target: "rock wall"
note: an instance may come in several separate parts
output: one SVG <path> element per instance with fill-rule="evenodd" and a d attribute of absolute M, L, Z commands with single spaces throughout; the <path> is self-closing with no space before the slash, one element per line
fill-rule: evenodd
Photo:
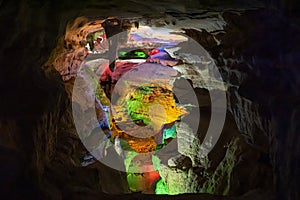
<path fill-rule="evenodd" d="M 86 1 L 12 1 L 1 1 L 1 18 L 0 23 L 3 30 L 0 34 L 2 39 L 0 51 L 1 71 L 0 75 L 1 95 L 1 135 L 1 156 L 3 163 L 1 167 L 1 196 L 12 199 L 62 199 L 75 198 L 79 199 L 116 198 L 102 194 L 101 177 L 106 179 L 96 168 L 86 169 L 78 168 L 78 158 L 83 148 L 75 135 L 70 114 L 70 103 L 67 97 L 72 86 L 70 82 L 63 83 L 62 78 L 52 66 L 43 68 L 51 53 L 64 34 L 67 22 L 87 13 L 97 15 L 113 15 L 117 14 L 146 16 L 150 18 L 154 16 L 166 16 L 168 11 L 178 15 L 176 19 L 192 10 L 203 11 L 213 9 L 209 6 L 218 3 L 214 1 L 207 1 L 202 5 L 197 1 L 181 1 L 175 4 L 169 1 L 148 3 L 131 1 L 125 5 L 123 1 L 102 2 Z M 297 133 L 299 129 L 299 101 L 298 58 L 299 29 L 297 28 L 295 14 L 299 7 L 296 1 L 289 0 L 286 4 L 279 0 L 267 5 L 274 5 L 289 16 L 292 21 L 275 11 L 256 10 L 239 13 L 228 12 L 221 14 L 227 25 L 223 31 L 211 32 L 209 31 L 195 32 L 195 36 L 205 34 L 208 49 L 215 60 L 230 88 L 228 93 L 229 107 L 237 122 L 239 128 L 249 139 L 249 143 L 267 153 L 266 160 L 271 160 L 274 171 L 279 199 L 300 199 L 297 191 L 299 172 L 299 137 Z M 254 190 L 236 199 L 270 199 L 263 192 Z M 202 194 L 198 199 L 227 199 L 227 197 L 218 197 Z M 195 198 L 195 196 L 177 196 L 172 198 L 178 199 Z M 199 42 L 205 47 L 205 42 L 198 38 Z M 141 198 L 154 198 L 153 195 Z M 235 4 L 229 1 L 225 4 Z"/>
<path fill-rule="evenodd" d="M 294 186 L 297 182 L 296 178 L 287 178 L 294 174 L 293 177 L 298 173 L 294 167 L 298 166 L 298 161 L 299 151 L 294 144 L 296 132 L 296 128 L 291 125 L 296 119 L 299 105 L 297 102 L 299 95 L 295 88 L 299 86 L 299 82 L 296 77 L 299 75 L 299 71 L 296 67 L 297 47 L 290 42 L 287 38 L 293 38 L 293 40 L 298 41 L 297 28 L 295 27 L 281 15 L 274 12 L 263 10 L 256 11 L 246 11 L 239 14 L 231 12 L 224 12 L 223 17 L 227 24 L 223 32 L 207 34 L 206 31 L 189 30 L 187 34 L 196 39 L 201 44 L 208 46 L 208 50 L 218 65 L 224 79 L 228 84 L 228 106 L 235 119 L 240 131 L 248 138 L 248 143 L 255 147 L 267 153 L 269 161 L 273 165 L 273 169 L 275 173 L 276 189 L 280 198 L 285 199 L 296 199 L 300 196 L 295 190 Z M 221 43 L 217 46 L 214 41 L 209 38 L 214 37 Z M 289 193 L 289 197 L 285 196 L 286 193 Z M 293 152 L 290 155 L 291 148 Z M 293 166 L 289 164 L 294 162 Z"/>

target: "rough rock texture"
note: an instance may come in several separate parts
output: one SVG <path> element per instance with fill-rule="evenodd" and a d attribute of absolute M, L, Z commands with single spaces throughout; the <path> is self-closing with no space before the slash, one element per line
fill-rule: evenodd
<path fill-rule="evenodd" d="M 275 173 L 276 187 L 279 194 L 282 199 L 287 198 L 284 194 L 286 192 L 290 194 L 290 199 L 297 199 L 299 194 L 295 193 L 296 188 L 293 188 L 296 184 L 299 150 L 295 145 L 296 127 L 292 125 L 297 116 L 299 104 L 299 94 L 294 88 L 299 86 L 299 82 L 296 77 L 299 75 L 299 71 L 296 67 L 297 63 L 294 59 L 298 51 L 296 47 L 284 38 L 293 37 L 295 41 L 299 41 L 298 32 L 296 28 L 281 16 L 269 11 L 262 10 L 258 11 L 248 11 L 241 14 L 241 16 L 235 13 L 225 12 L 223 17 L 227 23 L 225 29 L 225 33 L 216 34 L 216 39 L 222 42 L 217 47 L 213 41 L 212 45 L 216 47 L 208 50 L 215 60 L 221 71 L 224 79 L 229 84 L 228 97 L 229 107 L 236 120 L 238 127 L 248 138 L 248 142 L 256 148 L 268 153 L 270 161 L 273 165 Z M 203 32 L 199 32 L 197 37 L 206 36 Z M 287 177 L 290 177 L 288 182 L 285 181 Z M 293 153 L 288 153 L 293 149 Z M 254 24 L 249 27 L 248 24 Z M 292 166 L 288 163 L 294 163 Z"/>
<path fill-rule="evenodd" d="M 92 24 L 90 24 L 87 18 L 83 17 L 78 17 L 73 21 L 68 23 L 66 28 L 64 37 L 60 38 L 58 45 L 52 53 L 52 55 L 48 61 L 45 65 L 46 69 L 50 68 L 54 68 L 62 75 L 62 79 L 66 81 L 73 77 L 76 77 L 77 72 L 79 69 L 85 57 L 86 53 L 87 53 L 85 49 L 86 37 L 89 33 L 94 32 L 102 28 L 102 24 L 105 20 L 94 20 Z"/>
<path fill-rule="evenodd" d="M 199 195 L 183 195 L 168 197 L 162 196 L 156 197 L 137 194 L 132 196 L 109 196 L 102 193 L 101 186 L 101 174 L 98 179 L 99 170 L 91 168 L 78 168 L 78 158 L 84 149 L 76 135 L 70 113 L 71 106 L 67 97 L 72 86 L 70 82 L 63 83 L 60 75 L 51 67 L 45 68 L 46 74 L 41 68 L 49 58 L 51 53 L 64 33 L 67 22 L 74 20 L 79 15 L 114 15 L 118 14 L 131 15 L 142 15 L 149 18 L 157 16 L 172 19 L 169 15 L 173 12 L 179 22 L 182 15 L 186 19 L 192 19 L 195 14 L 189 15 L 187 13 L 205 12 L 215 5 L 220 7 L 215 10 L 222 10 L 223 4 L 234 7 L 239 6 L 228 0 L 220 5 L 215 1 L 207 1 L 202 4 L 198 1 L 180 1 L 175 4 L 169 1 L 149 2 L 129 1 L 127 5 L 122 1 L 101 2 L 89 1 L 80 2 L 74 1 L 11 1 L 0 2 L 1 24 L 3 30 L 0 34 L 2 39 L 0 51 L 1 70 L 0 77 L 1 89 L 0 122 L 1 141 L 0 152 L 2 164 L 0 169 L 1 177 L 1 195 L 7 199 L 128 199 L 169 199 L 231 199 L 233 198 L 203 194 Z M 230 12 L 223 13 L 222 17 L 227 25 L 224 31 L 212 33 L 208 30 L 202 32 L 209 38 L 202 45 L 212 43 L 213 48 L 209 50 L 223 73 L 224 78 L 230 86 L 228 94 L 230 108 L 240 130 L 249 137 L 249 142 L 256 148 L 262 149 L 267 155 L 261 158 L 266 164 L 271 162 L 274 172 L 278 199 L 300 199 L 297 187 L 299 183 L 299 139 L 299 95 L 298 64 L 299 50 L 295 44 L 299 43 L 299 30 L 296 24 L 299 5 L 296 1 L 277 1 L 260 1 L 271 7 L 278 8 L 280 12 L 273 10 L 247 11 L 241 15 Z M 253 190 L 235 199 L 271 199 L 270 194 L 260 190 Z M 170 20 L 161 24 L 180 23 Z M 75 58 L 75 56 L 61 58 L 62 60 Z M 216 43 L 210 34 L 215 35 Z M 117 187 L 118 192 L 124 188 Z"/>

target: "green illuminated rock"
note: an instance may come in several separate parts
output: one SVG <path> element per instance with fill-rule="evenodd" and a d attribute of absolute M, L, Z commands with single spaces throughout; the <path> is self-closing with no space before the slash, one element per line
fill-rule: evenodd
<path fill-rule="evenodd" d="M 163 180 L 164 179 L 161 179 L 157 182 L 155 192 L 157 194 L 162 194 L 160 195 L 165 194 L 169 194 L 169 190 L 166 184 Z"/>
<path fill-rule="evenodd" d="M 164 129 L 163 134 L 163 141 L 165 139 L 172 138 L 176 138 L 176 127 L 174 124 L 171 128 L 167 129 L 168 128 Z"/>
<path fill-rule="evenodd" d="M 231 142 L 224 158 L 217 168 L 214 172 L 203 185 L 200 191 L 202 193 L 218 194 L 223 195 L 228 195 L 230 189 L 231 183 L 232 178 L 231 177 L 236 160 L 236 155 L 238 148 L 238 140 L 240 139 L 236 139 Z"/>
<path fill-rule="evenodd" d="M 149 125 L 153 121 L 155 121 L 157 117 L 161 117 L 166 119 L 157 119 L 165 123 L 163 124 L 171 123 L 177 120 L 181 116 L 187 112 L 176 105 L 172 91 L 159 86 L 153 85 L 147 85 L 138 87 L 135 91 L 131 93 L 128 99 L 126 104 L 128 112 L 132 120 L 137 121 L 142 121 L 145 125 Z M 157 105 L 161 106 L 165 111 L 166 116 L 160 116 L 158 112 L 154 117 L 149 116 L 149 111 Z"/>
<path fill-rule="evenodd" d="M 135 50 L 133 51 L 128 51 L 130 52 L 123 51 L 119 52 L 119 59 L 145 59 L 149 57 L 146 53 L 142 51 Z"/>

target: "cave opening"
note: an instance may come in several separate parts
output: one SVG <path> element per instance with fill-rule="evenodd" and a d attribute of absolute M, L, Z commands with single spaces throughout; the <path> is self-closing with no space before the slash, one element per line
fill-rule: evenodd
<path fill-rule="evenodd" d="M 85 147 L 80 157 L 81 161 L 81 168 L 98 169 L 102 192 L 110 194 L 142 193 L 149 194 L 166 194 L 207 193 L 219 195 L 239 195 L 248 191 L 250 187 L 266 186 L 270 178 L 265 183 L 257 182 L 242 181 L 241 185 L 232 185 L 231 179 L 233 175 L 245 178 L 245 172 L 235 169 L 238 164 L 248 162 L 254 165 L 259 162 L 261 154 L 249 146 L 236 126 L 235 120 L 227 110 L 226 100 L 227 84 L 222 80 L 214 61 L 203 47 L 197 46 L 189 36 L 194 36 L 201 33 L 206 35 L 208 32 L 167 26 L 156 26 L 150 25 L 147 19 L 135 18 L 123 19 L 110 17 L 106 19 L 92 20 L 84 17 L 80 17 L 68 24 L 64 38 L 55 51 L 56 55 L 54 60 L 52 56 L 48 61 L 54 63 L 56 69 L 62 75 L 72 99 L 73 116 L 78 135 Z M 242 162 L 238 160 L 242 152 L 250 152 Z M 210 123 L 211 119 L 217 119 L 216 123 L 212 128 Z M 213 43 L 219 43 L 217 39 L 213 36 Z M 259 171 L 255 174 L 263 175 L 264 171 Z M 67 50 L 61 51 L 61 45 Z M 105 168 L 103 164 L 115 171 Z"/>
<path fill-rule="evenodd" d="M 193 198 L 222 200 L 299 199 L 299 131 L 299 44 L 299 3 L 293 0 L 217 1 L 213 0 L 205 1 L 192 0 L 188 1 L 100 1 L 1 1 L 1 24 L 4 29 L 1 33 L 1 117 L 0 127 L 1 171 L 1 199 L 181 199 Z M 171 67 L 155 62 L 145 62 L 154 48 L 120 48 L 117 42 L 117 51 L 107 51 L 116 44 L 108 40 L 118 33 L 120 27 L 108 32 L 104 28 L 121 22 L 126 36 L 135 30 L 166 28 L 193 39 L 207 51 L 211 59 L 197 57 L 192 45 L 184 42 L 179 44 L 180 49 L 166 48 L 168 55 L 183 61 Z M 218 94 L 220 77 L 210 80 L 208 75 L 216 73 L 209 66 L 214 62 L 224 81 L 227 102 L 226 119 L 219 139 L 207 156 L 202 156 L 212 142 L 204 142 L 208 132 L 217 133 L 208 123 L 219 113 L 211 104 L 219 104 L 219 99 L 210 97 Z M 126 90 L 135 82 L 122 80 L 149 77 L 149 69 L 161 69 L 158 77 L 167 77 L 176 72 L 180 77 L 169 88 L 167 82 L 156 82 L 152 85 L 144 81 L 131 90 Z M 133 139 L 135 143 L 127 142 L 134 137 L 128 134 L 134 127 L 144 130 L 131 132 L 148 134 L 151 130 L 151 118 L 158 119 L 152 129 L 167 125 L 165 135 L 170 138 L 165 141 L 152 135 L 154 143 L 146 143 L 142 135 Z M 187 113 L 179 117 L 173 125 L 161 121 L 167 118 L 168 113 L 164 106 L 154 105 L 164 97 L 180 108 L 182 103 Z M 199 127 L 190 127 L 199 121 L 190 98 L 193 90 L 201 111 Z M 99 62 L 103 62 L 108 73 L 99 82 L 101 71 L 96 76 L 92 68 L 99 69 Z M 101 140 L 104 152 L 97 152 L 104 158 L 99 161 L 89 153 L 98 148 Z M 139 64 L 118 78 L 118 72 L 123 71 L 118 67 L 126 62 L 127 66 Z M 155 173 L 140 173 L 141 169 L 138 162 L 145 160 L 145 169 Z M 145 195 L 139 193 L 182 194 L 173 196 Z M 132 149 L 144 152 L 150 149 L 155 155 L 147 156 Z M 127 127 L 121 119 L 129 119 L 133 122 Z M 140 107 L 144 107 L 149 113 L 140 113 Z M 118 139 L 114 136 L 113 127 L 118 131 Z M 146 191 L 146 184 L 141 184 L 145 179 L 149 180 Z M 176 150 L 181 154 L 168 155 Z M 141 99 L 151 104 L 140 104 Z M 113 81 L 112 73 L 119 81 Z M 122 116 L 122 105 L 126 111 Z M 171 111 L 177 107 L 168 106 Z M 163 91 L 164 95 L 155 96 Z M 109 61 L 117 59 L 117 63 Z M 193 55 L 187 56 L 187 51 Z M 157 145 L 159 139 L 161 146 Z"/>
<path fill-rule="evenodd" d="M 172 87 L 169 82 L 171 81 L 169 76 L 165 77 L 161 74 L 159 78 L 148 83 L 136 85 L 130 83 L 130 77 L 126 77 L 125 80 L 118 81 L 128 72 L 132 70 L 138 70 L 152 78 L 154 73 L 168 69 L 182 62 L 181 60 L 170 56 L 167 50 L 175 47 L 182 42 L 187 41 L 186 37 L 175 33 L 175 30 L 145 26 L 140 26 L 138 22 L 134 22 L 134 28 L 130 27 L 123 38 L 118 38 L 118 44 L 113 46 L 115 41 L 113 39 L 109 41 L 105 29 L 106 27 L 88 34 L 86 38 L 86 54 L 83 66 L 95 73 L 101 87 L 97 87 L 96 101 L 100 102 L 98 109 L 103 108 L 107 113 L 106 117 L 102 118 L 97 116 L 99 122 L 98 126 L 107 131 L 106 135 L 112 143 L 119 145 L 119 154 L 124 156 L 124 162 L 127 174 L 128 185 L 131 192 L 138 192 L 162 194 L 169 194 L 168 189 L 164 181 L 160 176 L 158 169 L 154 169 L 154 162 L 157 162 L 157 158 L 153 158 L 156 150 L 161 149 L 176 137 L 176 128 L 175 123 L 178 122 L 183 115 L 187 114 L 186 108 L 179 107 L 180 103 L 172 91 Z M 83 166 L 89 165 L 99 158 L 94 157 L 95 152 L 103 151 L 103 144 L 99 141 L 99 146 L 93 151 L 84 157 Z M 132 168 L 139 168 L 140 173 L 136 173 L 130 172 Z M 133 121 L 138 127 L 130 127 L 129 121 Z M 154 155 L 143 156 L 139 155 L 141 153 L 148 153 L 150 152 Z M 128 85 L 124 89 L 123 83 Z M 110 61 L 112 53 L 114 57 Z M 115 22 L 114 26 L 120 25 Z M 119 92 L 120 88 L 125 91 Z M 112 61 L 114 68 L 109 67 L 112 65 Z M 143 130 L 138 128 L 143 126 Z M 119 29 L 120 32 L 125 29 Z M 113 106 L 114 112 L 111 111 Z M 125 150 L 126 154 L 121 151 Z"/>

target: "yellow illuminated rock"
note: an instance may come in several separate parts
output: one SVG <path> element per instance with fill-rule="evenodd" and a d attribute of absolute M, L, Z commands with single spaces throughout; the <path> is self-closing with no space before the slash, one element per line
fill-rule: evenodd
<path fill-rule="evenodd" d="M 156 144 L 153 135 L 158 133 L 164 124 L 169 124 L 176 121 L 180 117 L 185 114 L 187 114 L 186 110 L 177 106 L 172 91 L 159 85 L 146 85 L 137 88 L 134 90 L 128 90 L 127 96 L 119 100 L 118 106 L 114 106 L 115 111 L 114 116 L 115 121 L 113 124 L 113 135 L 117 135 L 121 138 L 128 141 L 131 148 L 138 152 L 147 152 L 154 151 Z M 126 132 L 120 130 L 118 126 L 127 126 L 125 125 L 131 126 Z M 141 135 L 145 138 L 135 137 L 135 135 Z M 132 121 L 134 121 L 138 124 L 132 125 Z M 142 125 L 142 129 L 140 129 Z"/>

